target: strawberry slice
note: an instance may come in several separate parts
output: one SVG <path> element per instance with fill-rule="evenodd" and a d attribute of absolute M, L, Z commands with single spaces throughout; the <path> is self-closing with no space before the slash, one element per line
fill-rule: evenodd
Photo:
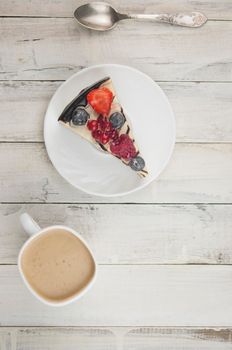
<path fill-rule="evenodd" d="M 100 114 L 104 117 L 107 117 L 110 111 L 111 106 L 113 99 L 113 95 L 111 91 L 108 88 L 104 87 L 100 87 L 89 92 L 87 96 L 87 100 L 88 102 L 96 112 Z"/>

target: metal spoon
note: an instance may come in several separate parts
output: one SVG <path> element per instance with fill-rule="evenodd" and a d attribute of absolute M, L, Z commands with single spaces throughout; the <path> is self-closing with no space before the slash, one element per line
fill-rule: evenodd
<path fill-rule="evenodd" d="M 112 29 L 120 20 L 131 19 L 154 20 L 154 21 L 163 22 L 180 26 L 189 27 L 194 28 L 202 26 L 207 21 L 207 17 L 203 14 L 199 12 L 184 13 L 168 14 L 127 14 L 123 14 L 119 13 L 110 5 L 106 3 L 102 2 L 93 2 L 81 6 L 76 9 L 74 13 L 75 18 L 77 19 L 78 23 L 87 28 L 100 31 L 104 31 Z"/>

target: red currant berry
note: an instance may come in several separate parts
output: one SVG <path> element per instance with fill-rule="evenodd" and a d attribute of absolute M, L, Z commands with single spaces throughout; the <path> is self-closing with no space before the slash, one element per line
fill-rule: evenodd
<path fill-rule="evenodd" d="M 111 139 L 114 140 L 118 139 L 119 135 L 117 130 L 113 129 L 111 133 Z"/>
<path fill-rule="evenodd" d="M 111 131 L 112 130 L 112 126 L 111 122 L 107 121 L 105 123 L 105 130 L 107 131 Z"/>
<path fill-rule="evenodd" d="M 108 136 L 105 132 L 103 135 L 102 133 L 101 139 L 101 143 L 104 144 L 108 143 L 110 138 L 109 139 L 109 134 Z"/>
<path fill-rule="evenodd" d="M 101 126 L 102 130 L 105 131 L 107 127 L 107 122 L 105 121 L 104 120 Z"/>
<path fill-rule="evenodd" d="M 87 124 L 88 129 L 92 131 L 93 131 L 97 130 L 98 126 L 98 124 L 97 120 L 89 120 Z"/>
<path fill-rule="evenodd" d="M 92 130 L 92 135 L 95 140 L 100 141 L 101 141 L 102 133 L 102 131 L 98 130 L 94 130 L 93 132 Z"/>
<path fill-rule="evenodd" d="M 104 121 L 104 120 L 103 116 L 100 115 L 97 120 L 98 124 L 98 128 L 99 126 L 102 130 L 103 129 Z"/>

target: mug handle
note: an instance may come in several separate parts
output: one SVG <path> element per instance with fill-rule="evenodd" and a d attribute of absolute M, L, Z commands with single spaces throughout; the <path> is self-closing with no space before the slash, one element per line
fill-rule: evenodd
<path fill-rule="evenodd" d="M 40 226 L 36 223 L 32 217 L 27 213 L 24 213 L 20 215 L 20 220 L 21 224 L 25 231 L 29 236 L 31 236 L 35 234 L 41 230 Z"/>

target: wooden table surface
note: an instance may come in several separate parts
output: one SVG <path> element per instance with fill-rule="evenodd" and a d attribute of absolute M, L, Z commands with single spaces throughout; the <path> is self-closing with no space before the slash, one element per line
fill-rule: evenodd
<path fill-rule="evenodd" d="M 82 350 L 223 349 L 232 349 L 232 110 L 232 0 L 162 0 L 114 0 L 110 2 L 121 10 L 134 12 L 185 11 L 200 10 L 208 16 L 209 22 L 200 29 L 192 30 L 161 24 L 124 21 L 112 31 L 105 33 L 96 33 L 80 28 L 72 17 L 73 11 L 81 2 L 72 0 L 0 0 L 0 226 L 0 350 Z M 148 74 L 163 88 L 173 106 L 177 123 L 177 142 L 171 162 L 159 178 L 144 190 L 127 197 L 108 199 L 91 196 L 74 189 L 59 176 L 48 159 L 43 142 L 43 118 L 49 100 L 59 85 L 74 73 L 87 66 L 100 63 L 119 63 L 133 66 Z M 43 227 L 55 223 L 68 225 L 81 232 L 92 248 L 99 263 L 99 276 L 94 288 L 80 301 L 64 308 L 54 309 L 41 304 L 32 297 L 21 281 L 16 265 L 19 249 L 27 237 L 19 224 L 19 214 L 27 210 Z"/>

